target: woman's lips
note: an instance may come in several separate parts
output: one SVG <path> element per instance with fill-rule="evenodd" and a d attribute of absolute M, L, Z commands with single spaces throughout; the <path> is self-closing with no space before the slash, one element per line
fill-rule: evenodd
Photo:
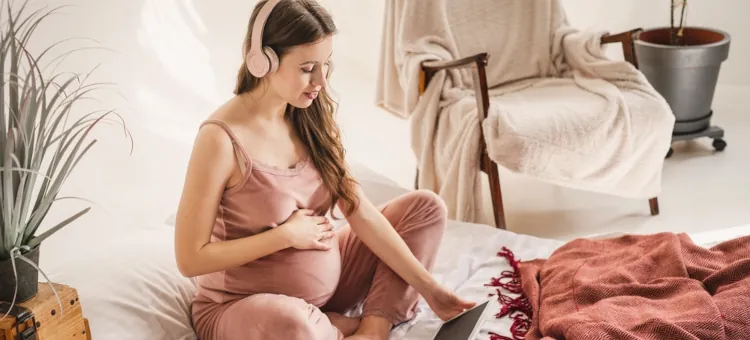
<path fill-rule="evenodd" d="M 305 96 L 309 99 L 311 99 L 311 100 L 316 98 L 318 94 L 318 92 L 304 92 Z"/>

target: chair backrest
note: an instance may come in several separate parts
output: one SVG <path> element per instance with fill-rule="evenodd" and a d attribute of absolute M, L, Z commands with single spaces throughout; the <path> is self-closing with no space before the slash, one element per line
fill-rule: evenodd
<path fill-rule="evenodd" d="M 489 63 L 487 69 L 487 80 L 490 87 L 505 83 L 528 78 L 554 76 L 559 71 L 555 69 L 554 60 L 561 52 L 555 37 L 560 28 L 568 25 L 566 14 L 559 0 L 461 0 L 441 2 L 447 7 L 445 11 L 455 44 L 461 57 L 487 52 L 489 56 Z"/>

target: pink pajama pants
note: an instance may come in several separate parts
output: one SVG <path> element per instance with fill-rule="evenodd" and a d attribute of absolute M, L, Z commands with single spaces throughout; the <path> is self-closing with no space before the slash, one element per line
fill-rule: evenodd
<path fill-rule="evenodd" d="M 256 294 L 215 307 L 210 325 L 202 325 L 198 332 L 202 340 L 343 340 L 343 334 L 331 324 L 324 312 L 335 312 L 343 314 L 363 301 L 363 316 L 375 315 L 383 317 L 395 325 L 413 318 L 419 297 L 418 293 L 373 254 L 352 231 L 347 224 L 337 231 L 342 261 L 342 273 L 336 291 L 328 302 L 319 308 L 299 298 L 273 294 Z M 444 204 L 437 195 L 428 191 L 418 190 L 401 196 L 387 203 L 381 211 L 406 243 L 413 254 L 427 269 L 431 269 L 446 226 L 446 212 Z M 281 283 L 288 278 L 278 278 Z"/>

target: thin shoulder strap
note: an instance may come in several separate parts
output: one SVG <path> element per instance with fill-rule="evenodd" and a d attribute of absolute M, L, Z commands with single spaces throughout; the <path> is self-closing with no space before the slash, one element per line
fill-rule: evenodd
<path fill-rule="evenodd" d="M 239 159 L 239 154 L 237 155 L 239 164 L 245 167 L 241 169 L 244 175 L 246 169 L 250 168 L 250 158 L 245 150 L 240 143 L 238 139 L 229 126 L 225 123 L 219 120 L 205 120 L 201 125 L 201 127 L 207 124 L 214 124 L 219 126 L 224 129 L 227 134 L 232 142 L 235 150 L 239 149 L 240 153 L 244 160 Z"/>

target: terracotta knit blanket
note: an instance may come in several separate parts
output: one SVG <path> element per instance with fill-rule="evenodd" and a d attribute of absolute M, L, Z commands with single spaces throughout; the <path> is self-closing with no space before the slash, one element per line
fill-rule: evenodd
<path fill-rule="evenodd" d="M 498 254 L 509 259 L 514 269 L 503 274 L 488 285 L 498 287 L 498 296 L 504 306 L 498 317 L 509 316 L 515 320 L 513 327 L 513 339 L 542 340 L 565 339 L 674 339 L 750 339 L 750 237 L 734 239 L 709 248 L 699 247 L 685 234 L 662 233 L 645 236 L 630 235 L 606 240 L 575 239 L 555 251 L 548 259 L 519 262 L 507 248 Z M 521 293 L 514 299 L 502 292 L 500 287 L 511 293 Z M 493 333 L 492 340 L 511 339 Z"/>

